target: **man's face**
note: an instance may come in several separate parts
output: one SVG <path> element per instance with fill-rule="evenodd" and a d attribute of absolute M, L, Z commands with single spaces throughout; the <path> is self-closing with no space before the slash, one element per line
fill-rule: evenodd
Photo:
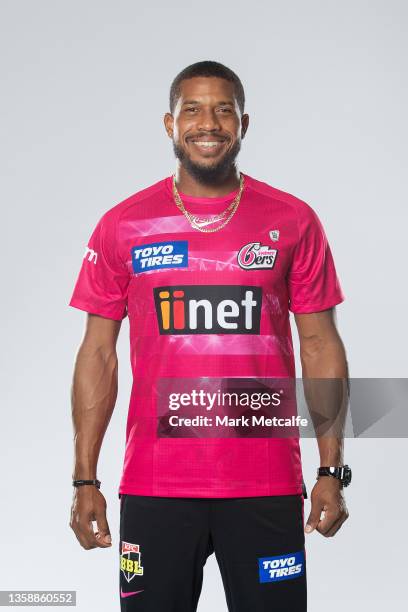
<path fill-rule="evenodd" d="M 241 146 L 241 141 L 245 134 L 248 124 L 248 115 L 241 115 L 234 93 L 234 87 L 232 83 L 221 78 L 211 77 L 195 77 L 181 82 L 180 93 L 173 114 L 167 113 L 165 117 L 165 124 L 168 135 L 172 138 L 174 151 L 181 164 L 190 174 L 203 183 L 220 181 L 227 175 L 235 161 Z"/>

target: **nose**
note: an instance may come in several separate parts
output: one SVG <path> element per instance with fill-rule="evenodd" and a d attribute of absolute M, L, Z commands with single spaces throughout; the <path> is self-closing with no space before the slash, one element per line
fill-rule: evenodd
<path fill-rule="evenodd" d="M 221 126 L 216 112 L 211 109 L 202 109 L 204 110 L 200 113 L 198 126 L 197 126 L 199 130 L 212 131 L 219 130 Z"/>

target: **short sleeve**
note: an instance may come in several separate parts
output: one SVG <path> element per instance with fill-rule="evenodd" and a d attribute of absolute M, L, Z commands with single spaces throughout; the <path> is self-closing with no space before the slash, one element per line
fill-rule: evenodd
<path fill-rule="evenodd" d="M 94 230 L 85 249 L 83 260 L 69 305 L 87 312 L 116 320 L 121 320 L 127 316 L 127 296 L 129 280 L 129 275 L 124 263 L 120 258 L 118 252 L 118 243 L 116 237 L 116 222 L 113 216 L 106 213 L 100 220 Z"/>
<path fill-rule="evenodd" d="M 288 274 L 289 310 L 296 314 L 317 312 L 328 309 L 344 301 L 345 297 L 338 279 L 332 254 L 324 229 L 317 215 L 310 206 L 304 203 L 298 210 L 298 241 L 293 253 L 292 262 Z"/>

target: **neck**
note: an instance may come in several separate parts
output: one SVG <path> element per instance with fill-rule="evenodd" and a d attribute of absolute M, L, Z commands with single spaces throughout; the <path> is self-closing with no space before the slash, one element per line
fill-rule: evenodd
<path fill-rule="evenodd" d="M 238 169 L 234 164 L 228 173 L 220 182 L 209 184 L 199 182 L 195 177 L 191 176 L 183 166 L 178 162 L 175 173 L 176 177 L 176 186 L 178 190 L 186 195 L 189 195 L 195 197 L 222 197 L 239 188 L 240 180 L 240 174 Z"/>

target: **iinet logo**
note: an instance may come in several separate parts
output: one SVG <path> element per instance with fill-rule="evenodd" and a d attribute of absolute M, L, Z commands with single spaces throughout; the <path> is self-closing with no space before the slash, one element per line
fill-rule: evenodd
<path fill-rule="evenodd" d="M 262 291 L 261 287 L 229 285 L 183 285 L 183 286 L 154 287 L 154 297 L 160 334 L 259 334 L 261 313 Z"/>
<path fill-rule="evenodd" d="M 94 264 L 96 264 L 98 255 L 95 251 L 91 249 L 87 246 L 85 250 L 84 256 L 83 259 L 87 258 L 86 259 L 91 262 L 93 261 Z"/>

